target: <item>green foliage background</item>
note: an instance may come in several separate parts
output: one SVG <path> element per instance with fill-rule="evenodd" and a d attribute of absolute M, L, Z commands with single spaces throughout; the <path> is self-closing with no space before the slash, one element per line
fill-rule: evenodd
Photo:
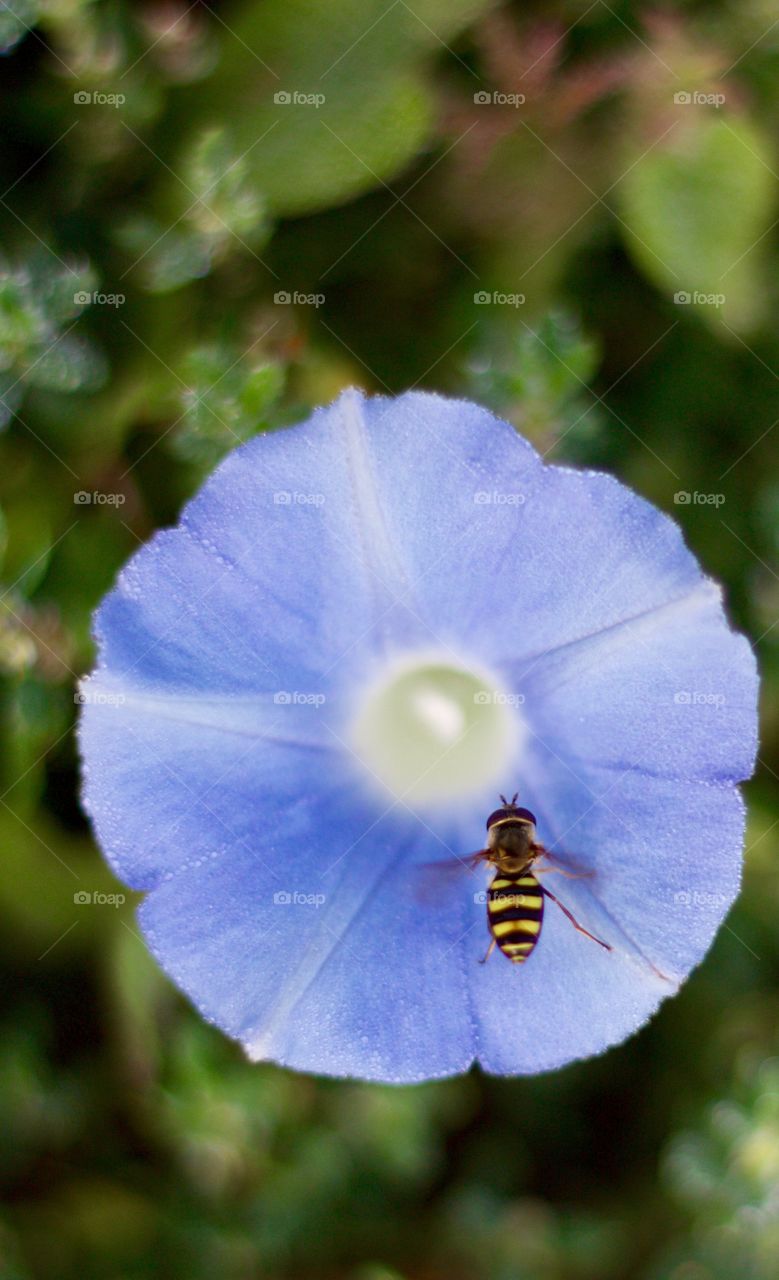
<path fill-rule="evenodd" d="M 681 0 L 656 9 L 637 0 L 565 0 L 498 7 L 484 0 L 241 0 L 188 7 L 180 0 L 12 0 L 0 9 L 2 72 L 0 324 L 3 770 L 0 790 L 2 1021 L 0 1276 L 5 1280 L 135 1280 L 145 1276 L 286 1280 L 774 1280 L 779 1252 L 779 1058 L 777 1054 L 777 715 L 779 335 L 777 331 L 779 30 L 766 0 Z M 402 1090 L 307 1078 L 245 1063 L 238 1049 L 202 1023 L 156 969 L 136 933 L 132 906 L 79 905 L 76 893 L 117 893 L 78 808 L 74 680 L 91 666 L 90 614 L 126 557 L 166 522 L 235 441 L 293 421 L 350 383 L 392 392 L 416 385 L 479 398 L 510 418 L 550 457 L 612 470 L 676 518 L 760 652 L 765 691 L 760 772 L 752 784 L 744 892 L 705 963 L 646 1030 L 605 1057 L 535 1080 L 470 1077 Z M 678 492 L 721 495 L 722 501 L 674 503 Z"/>

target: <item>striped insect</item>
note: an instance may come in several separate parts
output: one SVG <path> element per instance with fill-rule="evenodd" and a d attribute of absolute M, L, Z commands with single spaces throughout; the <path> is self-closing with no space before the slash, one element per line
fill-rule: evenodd
<path fill-rule="evenodd" d="M 487 821 L 487 846 L 466 860 L 473 868 L 485 861 L 496 868 L 486 896 L 491 943 L 481 962 L 485 964 L 496 945 L 513 964 L 524 963 L 530 956 L 540 937 L 544 912 L 544 898 L 548 897 L 559 907 L 577 930 L 607 950 L 612 950 L 611 946 L 585 929 L 551 891 L 540 883 L 538 875 L 548 871 L 556 871 L 570 878 L 580 878 L 559 866 L 535 867 L 540 859 L 552 860 L 551 855 L 535 838 L 536 819 L 530 811 L 516 805 L 517 793 L 510 803 L 501 795 L 502 807 L 491 814 Z"/>

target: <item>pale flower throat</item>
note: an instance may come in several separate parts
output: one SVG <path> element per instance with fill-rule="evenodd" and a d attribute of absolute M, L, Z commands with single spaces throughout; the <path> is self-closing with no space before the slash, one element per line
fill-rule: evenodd
<path fill-rule="evenodd" d="M 367 690 L 353 725 L 352 739 L 355 750 L 370 772 L 396 796 L 421 805 L 457 801 L 489 789 L 497 791 L 512 784 L 508 772 L 524 728 L 518 709 L 521 698 L 496 688 L 493 680 L 466 669 L 433 660 L 394 666 Z"/>

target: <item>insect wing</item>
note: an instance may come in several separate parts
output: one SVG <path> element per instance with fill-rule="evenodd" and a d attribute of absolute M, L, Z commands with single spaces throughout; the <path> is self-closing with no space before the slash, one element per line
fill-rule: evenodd
<path fill-rule="evenodd" d="M 426 906 L 434 906 L 442 901 L 442 895 L 446 895 L 461 886 L 465 881 L 466 876 L 472 875 L 476 868 L 488 858 L 488 850 L 480 850 L 461 858 L 452 858 L 439 861 L 421 863 L 415 869 L 415 887 L 416 895 Z"/>
<path fill-rule="evenodd" d="M 557 852 L 553 852 L 541 845 L 536 845 L 537 856 L 552 864 L 547 870 L 554 870 L 569 878 L 584 879 L 593 877 L 594 873 L 591 869 L 587 868 L 566 853 L 562 855 Z"/>

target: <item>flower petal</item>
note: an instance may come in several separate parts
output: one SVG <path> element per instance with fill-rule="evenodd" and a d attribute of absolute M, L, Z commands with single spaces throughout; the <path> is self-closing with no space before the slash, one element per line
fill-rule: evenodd
<path fill-rule="evenodd" d="M 362 484 L 374 494 L 372 502 L 382 514 L 382 523 L 403 567 L 406 600 L 436 635 L 457 640 L 491 626 L 496 602 L 503 606 L 499 566 L 505 547 L 516 546 L 526 503 L 530 501 L 543 469 L 537 453 L 512 427 L 474 404 L 416 391 L 392 400 L 377 396 L 359 404 L 359 423 L 354 430 L 364 462 Z"/>
<path fill-rule="evenodd" d="M 744 805 L 736 787 L 646 777 L 640 771 L 626 772 L 617 778 L 610 772 L 591 772 L 586 783 L 561 773 L 544 775 L 542 792 L 535 792 L 534 781 L 527 788 L 538 817 L 540 837 L 564 867 L 595 873 L 578 881 L 551 874 L 549 887 L 557 894 L 554 883 L 595 920 L 605 940 L 642 956 L 678 982 L 700 961 L 739 889 L 740 856 L 744 827 Z"/>
<path fill-rule="evenodd" d="M 493 663 L 528 662 L 554 649 L 632 621 L 687 596 L 704 582 L 697 562 L 684 543 L 679 526 L 610 475 L 546 465 L 513 429 L 472 404 L 417 392 L 391 401 L 378 397 L 354 405 L 353 441 L 361 459 L 361 486 L 372 493 L 371 506 L 382 513 L 382 527 L 402 563 L 405 594 L 424 623 L 444 638 L 467 636 L 472 648 Z"/>
<path fill-rule="evenodd" d="M 219 692 L 268 691 L 328 686 L 328 673 L 364 639 L 371 654 L 379 647 L 429 642 L 430 635 L 399 601 L 407 581 L 393 545 L 386 533 L 367 471 L 358 399 L 343 397 L 333 408 L 316 412 L 306 426 L 261 437 L 230 454 L 184 511 L 177 527 L 158 534 L 132 558 L 96 616 L 102 663 L 117 681 L 143 687 Z"/>
<path fill-rule="evenodd" d="M 283 823 L 292 834 L 311 822 L 311 808 L 321 787 L 349 786 L 340 758 L 319 741 L 315 708 L 272 705 L 268 699 L 157 697 L 135 693 L 111 695 L 120 702 L 86 704 L 80 727 L 80 745 L 85 762 L 83 799 L 106 857 L 118 875 L 132 888 L 147 889 L 179 869 L 222 855 L 225 849 L 243 845 L 258 850 L 266 844 L 268 831 Z M 89 685 L 92 699 L 106 689 L 106 680 L 96 680 Z"/>
<path fill-rule="evenodd" d="M 268 831 L 254 854 L 244 844 L 232 846 L 216 863 L 186 869 L 150 894 L 140 911 L 140 921 L 158 960 L 195 1002 L 205 1016 L 242 1041 L 253 1059 L 269 1058 L 301 1070 L 395 1082 L 416 1081 L 466 1070 L 472 1059 L 472 1027 L 466 1006 L 461 940 L 466 903 L 456 893 L 437 914 L 435 931 L 419 903 L 418 883 L 407 867 L 420 846 L 429 844 L 430 834 L 422 827 L 410 835 L 407 815 L 386 818 L 380 823 L 357 803 L 345 805 L 343 797 L 320 797 L 316 823 L 305 840 L 290 836 L 283 825 Z"/>
<path fill-rule="evenodd" d="M 595 766 L 623 772 L 637 769 L 668 777 L 730 780 L 750 776 L 756 748 L 756 663 L 748 642 L 728 629 L 717 586 L 705 580 L 685 597 L 547 653 L 526 665 L 512 662 L 507 683 L 523 690 L 525 716 L 543 752 L 562 761 L 575 773 Z"/>
<path fill-rule="evenodd" d="M 704 957 L 738 890 L 744 820 L 743 805 L 736 789 L 699 783 L 685 784 L 628 773 L 619 786 L 597 805 L 559 779 L 557 788 L 537 796 L 530 787 L 525 795 L 539 818 L 539 834 L 548 845 L 563 844 L 577 867 L 596 871 L 592 879 L 572 880 L 556 874 L 543 875 L 540 880 L 573 913 L 581 925 L 614 947 L 609 953 L 576 930 L 552 901 L 546 905 L 541 941 L 516 978 L 499 965 L 487 976 L 474 964 L 485 935 L 470 942 L 469 973 L 474 1003 L 480 1011 L 478 1056 L 487 1071 L 517 1073 L 544 1071 L 601 1051 L 636 1030 Z M 605 792 L 614 783 L 613 776 L 603 773 L 598 781 Z"/>
<path fill-rule="evenodd" d="M 497 566 L 501 582 L 518 584 L 502 604 L 502 624 L 492 655 L 527 665 L 537 656 L 637 620 L 694 592 L 704 581 L 697 562 L 684 543 L 679 526 L 610 475 L 545 466 L 530 499 L 523 506 L 514 538 Z"/>

